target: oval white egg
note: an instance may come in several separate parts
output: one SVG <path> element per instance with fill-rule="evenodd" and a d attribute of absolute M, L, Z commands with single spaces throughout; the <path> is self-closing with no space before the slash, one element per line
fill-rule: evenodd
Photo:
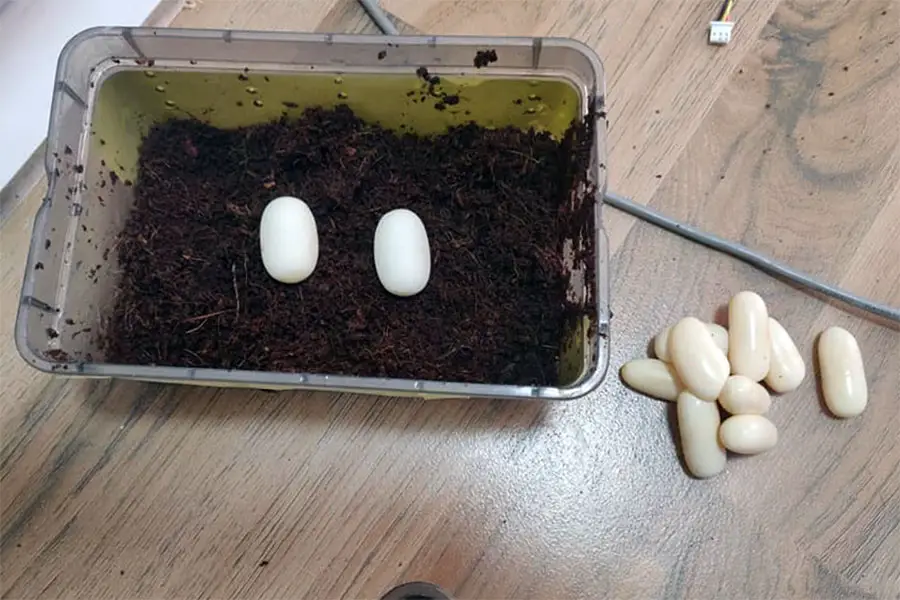
<path fill-rule="evenodd" d="M 429 241 L 424 224 L 415 213 L 407 209 L 395 209 L 382 216 L 376 228 L 374 236 L 374 257 L 376 273 L 383 287 L 392 294 L 403 297 L 412 296 L 421 292 L 427 284 L 430 276 L 431 260 Z"/>
<path fill-rule="evenodd" d="M 283 283 L 298 283 L 309 277 L 316 267 L 319 251 L 318 234 L 315 219 L 308 205 L 300 199 L 289 196 L 283 196 L 270 201 L 262 213 L 259 232 L 261 254 L 264 267 L 271 277 Z"/>

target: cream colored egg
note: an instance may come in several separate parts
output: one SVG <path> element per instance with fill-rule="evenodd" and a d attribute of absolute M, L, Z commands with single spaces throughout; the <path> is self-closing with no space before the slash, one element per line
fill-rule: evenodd
<path fill-rule="evenodd" d="M 687 389 L 698 398 L 712 403 L 716 401 L 729 375 L 730 368 L 727 358 L 716 344 L 705 324 L 694 317 L 686 317 L 678 322 L 670 333 L 668 346 L 672 361 L 681 380 Z"/>
<path fill-rule="evenodd" d="M 683 386 L 673 366 L 657 359 L 637 359 L 627 362 L 621 369 L 620 374 L 624 382 L 633 389 L 646 395 L 663 400 L 675 401 L 679 393 L 683 390 Z"/>
<path fill-rule="evenodd" d="M 427 232 L 421 219 L 412 211 L 402 208 L 390 211 L 381 217 L 375 231 L 373 248 L 376 273 L 383 287 L 392 294 L 403 297 L 412 296 L 423 291 L 429 281 L 431 269 L 431 260 L 430 247 Z"/>
<path fill-rule="evenodd" d="M 300 199 L 289 196 L 283 196 L 270 201 L 263 211 L 260 222 L 259 235 L 260 248 L 263 265 L 269 275 L 278 281 L 290 284 L 301 282 L 310 276 L 316 267 L 319 251 L 318 233 L 315 219 L 308 205 Z"/>
<path fill-rule="evenodd" d="M 672 327 L 666 327 L 655 336 L 653 343 L 653 351 L 656 358 L 665 362 L 671 362 L 671 358 L 668 346 L 668 342 Z M 726 328 L 714 323 L 705 323 L 715 344 L 727 355 L 728 349 L 728 332 Z"/>
<path fill-rule="evenodd" d="M 718 398 L 720 404 L 724 410 L 733 415 L 746 414 L 765 414 L 769 410 L 771 403 L 771 397 L 769 393 L 763 386 L 747 377 L 739 375 L 735 375 L 728 378 Z"/>
<path fill-rule="evenodd" d="M 722 423 L 719 432 L 720 441 L 730 451 L 741 454 L 758 454 L 774 448 L 778 440 L 778 433 L 775 425 L 766 418 L 760 415 L 752 415 L 747 414 L 731 416 Z"/>
<path fill-rule="evenodd" d="M 705 401 L 686 391 L 679 393 L 676 403 L 677 422 L 681 444 L 686 466 L 692 475 L 699 478 L 709 478 L 723 471 L 726 465 L 726 452 L 719 439 L 720 417 L 718 407 L 715 403 Z"/>
<path fill-rule="evenodd" d="M 763 381 L 769 370 L 771 349 L 767 308 L 762 298 L 754 292 L 742 291 L 734 296 L 729 303 L 729 337 L 728 358 L 731 366 L 732 374 L 743 375 L 755 381 Z"/>
<path fill-rule="evenodd" d="M 822 390 L 827 407 L 836 417 L 847 418 L 860 415 L 866 409 L 868 397 L 867 381 L 860 348 L 854 336 L 845 329 L 838 327 L 830 327 L 821 334 L 818 344 L 818 358 Z"/>
<path fill-rule="evenodd" d="M 769 329 L 771 348 L 770 367 L 765 379 L 765 382 L 773 392 L 781 394 L 797 389 L 805 378 L 806 368 L 804 361 L 792 338 L 782 325 L 776 319 L 769 317 Z"/>

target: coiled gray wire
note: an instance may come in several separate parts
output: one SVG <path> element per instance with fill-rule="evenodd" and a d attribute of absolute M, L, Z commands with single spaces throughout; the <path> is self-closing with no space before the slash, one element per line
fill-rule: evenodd
<path fill-rule="evenodd" d="M 820 280 L 741 245 L 673 219 L 617 193 L 608 191 L 604 197 L 605 203 L 628 214 L 702 245 L 747 263 L 769 274 L 783 279 L 795 285 L 818 293 L 865 312 L 888 320 L 896 324 L 900 324 L 900 308 L 882 304 L 854 294 Z M 385 35 L 399 35 L 399 32 L 376 0 L 357 0 Z"/>

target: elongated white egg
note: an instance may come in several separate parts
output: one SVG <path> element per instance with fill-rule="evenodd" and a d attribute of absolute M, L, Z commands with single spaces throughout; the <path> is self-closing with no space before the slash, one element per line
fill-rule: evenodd
<path fill-rule="evenodd" d="M 385 289 L 392 294 L 403 297 L 412 296 L 421 292 L 426 286 L 430 278 L 431 262 L 430 245 L 424 224 L 416 214 L 408 209 L 400 208 L 391 211 L 382 216 L 376 228 L 374 236 L 374 259 L 377 276 Z"/>
<path fill-rule="evenodd" d="M 300 199 L 289 196 L 283 196 L 270 201 L 263 211 L 260 224 L 259 237 L 263 265 L 269 275 L 278 281 L 289 284 L 301 282 L 310 276 L 316 267 L 319 251 L 318 233 L 315 219 L 308 205 Z"/>

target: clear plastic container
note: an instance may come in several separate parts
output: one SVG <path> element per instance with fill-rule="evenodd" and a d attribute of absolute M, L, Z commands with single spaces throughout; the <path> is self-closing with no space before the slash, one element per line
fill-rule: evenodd
<path fill-rule="evenodd" d="M 39 370 L 70 376 L 123 378 L 191 384 L 272 389 L 309 389 L 426 397 L 483 397 L 573 399 L 597 388 L 608 368 L 608 246 L 601 219 L 602 195 L 606 188 L 605 86 L 602 66 L 592 50 L 567 39 L 375 36 L 108 27 L 88 30 L 74 37 L 60 53 L 45 161 L 50 190 L 36 217 L 16 325 L 16 346 L 25 360 Z M 213 125 L 231 127 L 267 121 L 280 116 L 285 106 L 265 100 L 290 94 L 302 108 L 346 103 L 362 118 L 428 135 L 464 121 L 458 114 L 409 103 L 406 95 L 421 66 L 465 89 L 471 111 L 463 118 L 487 126 L 536 127 L 560 136 L 572 120 L 591 113 L 596 118 L 589 176 L 598 190 L 593 197 L 596 238 L 595 309 L 590 320 L 574 324 L 562 341 L 559 388 L 361 377 L 321 373 L 291 373 L 113 364 L 106 362 L 97 337 L 112 306 L 118 271 L 113 244 L 132 208 L 132 187 L 120 185 L 100 190 L 109 168 L 124 180 L 136 178 L 139 143 L 151 124 L 176 116 L 201 115 Z M 257 102 L 248 102 L 248 89 L 237 75 L 246 68 L 267 75 L 252 93 Z M 482 68 L 472 65 L 475 53 L 495 49 L 498 60 Z M 525 94 L 541 100 L 528 110 L 512 110 L 513 100 Z M 584 298 L 584 288 L 569 291 Z"/>

